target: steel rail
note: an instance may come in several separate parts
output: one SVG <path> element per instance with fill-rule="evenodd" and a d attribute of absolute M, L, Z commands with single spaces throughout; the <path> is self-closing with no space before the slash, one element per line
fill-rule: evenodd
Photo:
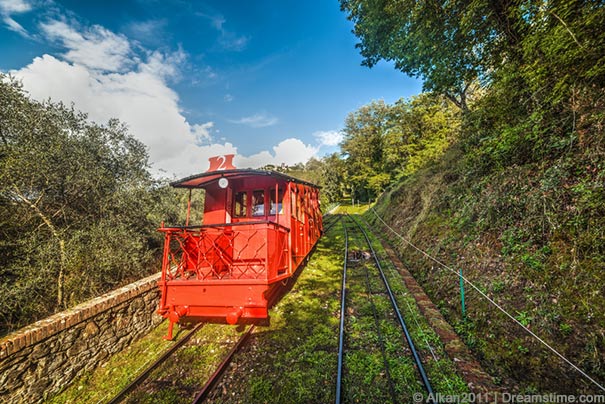
<path fill-rule="evenodd" d="M 248 338 L 255 327 L 253 323 L 244 334 L 240 338 L 238 341 L 232 348 L 227 355 L 223 360 L 195 398 L 193 402 L 194 404 L 203 402 L 207 397 L 231 360 L 234 355 L 241 347 Z"/>
<path fill-rule="evenodd" d="M 385 370 L 386 375 L 389 382 L 389 392 L 391 396 L 393 404 L 395 404 L 398 402 L 391 374 L 390 367 L 387 356 L 385 344 L 383 335 L 381 330 L 375 303 L 374 304 L 373 293 L 369 279 L 369 273 L 368 269 L 364 265 L 365 273 L 365 278 L 366 288 L 371 305 L 378 339 L 380 345 L 381 353 L 383 359 Z"/>
<path fill-rule="evenodd" d="M 339 331 L 339 341 L 338 362 L 336 388 L 336 395 L 335 404 L 341 404 L 342 379 L 343 353 L 344 347 L 344 322 L 345 318 L 346 284 L 348 253 L 348 236 L 347 229 L 344 223 L 341 221 L 343 225 L 345 246 L 344 251 L 344 259 L 341 292 L 340 326 Z"/>
<path fill-rule="evenodd" d="M 399 309 L 395 298 L 392 292 L 388 281 L 384 273 L 378 257 L 366 232 L 363 227 L 352 217 L 353 222 L 359 227 L 365 238 L 369 247 L 386 289 L 399 322 L 404 332 L 405 337 L 412 354 L 417 369 L 420 375 L 425 388 L 430 397 L 435 397 L 433 390 L 425 370 L 414 343 Z M 432 403 L 432 399 L 427 402 Z"/>
<path fill-rule="evenodd" d="M 182 338 L 173 344 L 173 346 L 168 349 L 157 359 L 142 372 L 130 383 L 119 392 L 113 399 L 108 402 L 108 404 L 116 404 L 123 400 L 123 399 L 146 379 L 153 370 L 154 370 L 174 353 L 179 348 L 193 336 L 197 331 L 203 327 L 205 323 L 199 323 Z"/>

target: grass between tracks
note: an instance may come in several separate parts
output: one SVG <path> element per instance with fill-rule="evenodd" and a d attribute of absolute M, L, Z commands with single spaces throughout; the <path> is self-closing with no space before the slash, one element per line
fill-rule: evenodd
<path fill-rule="evenodd" d="M 372 259 L 362 261 L 349 266 L 349 297 L 347 318 L 348 352 L 345 361 L 348 371 L 345 382 L 349 390 L 349 402 L 386 402 L 391 401 L 373 313 L 372 302 L 375 308 L 393 383 L 397 402 L 413 402 L 414 393 L 425 392 L 413 362 L 411 354 L 404 337 L 382 280 Z M 417 308 L 416 301 L 406 288 L 403 281 L 390 261 L 386 257 L 386 252 L 367 228 L 368 235 L 377 254 L 398 306 L 424 365 L 434 391 L 444 395 L 458 396 L 469 391 L 462 378 L 456 373 L 454 365 L 447 356 L 441 341 Z M 350 222 L 349 227 L 349 248 L 364 251 L 368 250 L 367 244 L 361 233 Z M 374 371 L 372 384 L 367 384 L 368 376 Z M 365 380 L 358 379 L 365 368 Z M 359 218 L 353 217 L 358 223 L 362 224 Z M 372 295 L 368 294 L 368 284 Z"/>
<path fill-rule="evenodd" d="M 270 312 L 271 319 L 270 326 L 257 328 L 251 340 L 234 359 L 219 386 L 211 397 L 211 401 L 219 403 L 326 403 L 334 402 L 338 344 L 338 330 L 340 303 L 339 298 L 344 242 L 339 225 L 335 225 L 328 236 L 320 240 L 310 260 L 300 275 L 292 289 Z"/>

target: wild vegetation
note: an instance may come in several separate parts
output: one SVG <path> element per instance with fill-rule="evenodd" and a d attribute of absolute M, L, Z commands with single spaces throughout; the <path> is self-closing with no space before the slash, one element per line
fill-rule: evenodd
<path fill-rule="evenodd" d="M 153 272 L 162 239 L 154 232 L 161 220 L 178 216 L 171 191 L 151 178 L 145 146 L 128 134 L 126 127 L 115 119 L 104 125 L 92 124 L 84 114 L 64 105 L 30 100 L 16 81 L 0 74 L 0 280 L 0 335 L 14 329 Z"/>
<path fill-rule="evenodd" d="M 412 115 L 417 123 L 444 113 L 453 124 L 442 128 L 449 133 L 435 138 L 435 126 L 427 125 L 418 131 L 419 137 L 406 150 L 424 144 L 428 153 L 419 154 L 414 164 L 412 157 L 390 148 L 388 140 L 392 132 L 400 142 L 408 139 L 395 129 L 403 124 L 398 116 L 388 116 L 382 103 L 373 103 L 352 114 L 344 126 L 343 159 L 333 166 L 343 166 L 342 175 L 354 184 L 355 198 L 369 199 L 385 188 L 375 210 L 402 235 L 455 269 L 460 268 L 488 294 L 504 305 L 519 321 L 537 333 L 599 381 L 605 381 L 605 316 L 603 280 L 605 261 L 605 36 L 600 27 L 605 26 L 605 5 L 596 1 L 514 2 L 437 2 L 341 0 L 342 9 L 355 24 L 354 33 L 360 38 L 359 49 L 370 67 L 382 59 L 393 61 L 401 71 L 421 78 L 428 93 L 420 97 L 445 98 L 452 104 Z M 527 392 L 557 391 L 561 392 L 598 391 L 596 387 L 476 295 L 471 294 L 467 319 L 461 318 L 457 277 L 439 268 L 404 243 L 399 247 L 419 280 L 493 372 Z M 396 170 L 388 160 L 391 153 L 403 159 Z M 364 170 L 369 174 L 365 182 L 356 179 Z M 362 154 L 363 147 L 376 154 Z M 379 223 L 373 213 L 367 217 Z"/>

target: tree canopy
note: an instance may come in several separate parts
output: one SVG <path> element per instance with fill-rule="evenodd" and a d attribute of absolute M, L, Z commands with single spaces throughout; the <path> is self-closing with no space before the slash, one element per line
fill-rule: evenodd
<path fill-rule="evenodd" d="M 468 109 L 467 96 L 469 88 L 476 84 L 487 87 L 494 79 L 494 74 L 507 65 L 528 66 L 527 73 L 535 77 L 544 73 L 565 72 L 576 79 L 602 80 L 605 64 L 602 52 L 604 40 L 601 30 L 605 21 L 605 7 L 601 1 L 572 0 L 547 2 L 539 1 L 526 1 L 522 2 L 475 0 L 459 1 L 367 0 L 340 0 L 341 7 L 355 25 L 354 33 L 361 40 L 357 45 L 364 59 L 363 64 L 372 67 L 380 60 L 393 61 L 397 69 L 423 80 L 425 90 L 437 92 L 446 96 L 464 110 Z"/>
<path fill-rule="evenodd" d="M 91 122 L 85 115 L 66 105 L 30 100 L 17 81 L 0 75 L 0 279 L 0 316 L 2 331 L 14 328 L 117 286 L 125 281 L 137 279 L 153 270 L 154 252 L 159 249 L 160 239 L 154 233 L 161 216 L 170 216 L 169 192 L 153 181 L 148 171 L 147 153 L 144 145 L 129 134 L 126 127 L 115 119 L 102 126 Z"/>
<path fill-rule="evenodd" d="M 433 94 L 425 93 L 407 100 L 400 100 L 390 106 L 381 101 L 374 101 L 349 114 L 345 121 L 343 132 L 344 138 L 341 144 L 341 150 L 345 163 L 340 166 L 346 171 L 342 176 L 346 181 L 349 191 L 354 193 L 356 197 L 365 200 L 376 197 L 389 185 L 414 172 L 424 165 L 440 157 L 446 149 L 457 137 L 460 124 L 459 111 L 444 97 Z"/>

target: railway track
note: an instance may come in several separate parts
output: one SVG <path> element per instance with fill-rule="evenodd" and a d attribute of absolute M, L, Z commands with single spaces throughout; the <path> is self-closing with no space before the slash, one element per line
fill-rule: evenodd
<path fill-rule="evenodd" d="M 388 279 L 384 272 L 381 262 L 366 231 L 360 223 L 350 216 L 346 215 L 342 217 L 344 233 L 345 252 L 342 281 L 337 379 L 335 402 L 353 401 L 362 394 L 355 389 L 353 380 L 347 380 L 347 359 L 356 357 L 355 351 L 349 354 L 345 353 L 345 344 L 348 351 L 354 351 L 359 347 L 380 351 L 373 358 L 380 357 L 383 369 L 378 375 L 376 382 L 387 388 L 388 395 L 383 397 L 385 401 L 398 402 L 424 402 L 431 403 L 434 392 L 415 344 L 410 333 Z M 406 392 L 402 385 L 409 384 L 409 380 L 397 380 L 405 366 L 401 362 L 397 354 L 401 354 L 401 349 L 393 348 L 393 344 L 407 345 L 420 384 Z M 375 334 L 375 347 L 370 347 L 362 341 L 355 341 L 354 335 L 359 327 L 357 319 L 358 313 L 371 317 Z M 398 342 L 393 333 L 393 319 L 400 327 L 406 342 L 401 339 L 401 332 Z M 390 308 L 386 311 L 385 300 L 390 301 Z M 367 298 L 363 303 L 363 296 Z M 349 387 L 343 386 L 348 383 Z"/>
<path fill-rule="evenodd" d="M 182 347 L 203 327 L 204 323 L 200 323 L 167 350 L 155 361 L 144 370 L 130 383 L 108 402 L 110 404 L 116 404 L 125 401 L 128 395 L 144 383 L 148 379 L 149 375 L 164 364 Z M 202 403 L 209 396 L 233 357 L 245 343 L 248 338 L 254 329 L 254 324 L 252 324 L 233 346 L 201 389 L 196 395 L 192 402 L 195 403 Z M 339 221 L 339 216 L 335 215 L 326 215 L 324 226 L 326 232 Z"/>
<path fill-rule="evenodd" d="M 155 361 L 141 372 L 138 376 L 109 401 L 108 404 L 116 404 L 122 402 L 128 395 L 145 381 L 151 373 L 163 364 L 179 349 L 185 345 L 191 338 L 195 334 L 204 326 L 204 323 L 199 323 L 182 338 L 177 341 L 168 349 Z"/>
<path fill-rule="evenodd" d="M 254 324 L 252 324 L 244 334 L 240 338 L 222 361 L 198 394 L 196 396 L 193 402 L 195 404 L 202 403 L 208 396 L 222 375 L 225 369 L 230 362 L 233 357 L 241 348 L 247 340 L 254 329 Z"/>
<path fill-rule="evenodd" d="M 145 369 L 127 386 L 108 402 L 110 404 L 115 404 L 123 402 L 128 402 L 128 397 L 131 393 L 144 384 L 152 373 L 170 361 L 180 349 L 186 348 L 186 343 L 203 327 L 205 323 L 199 323 L 183 337 L 176 342 L 155 361 Z M 249 326 L 247 331 L 241 334 L 239 338 L 233 345 L 229 351 L 215 369 L 213 373 L 195 396 L 192 403 L 202 403 L 212 391 L 215 386 L 233 357 L 245 344 L 255 327 L 253 324 Z"/>

